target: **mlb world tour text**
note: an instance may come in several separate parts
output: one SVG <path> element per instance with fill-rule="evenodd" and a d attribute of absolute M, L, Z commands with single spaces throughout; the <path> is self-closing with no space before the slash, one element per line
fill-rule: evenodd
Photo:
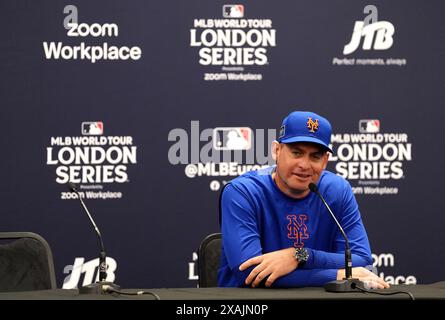
<path fill-rule="evenodd" d="M 137 147 L 132 145 L 133 141 L 132 137 L 51 137 L 51 147 L 47 147 L 47 165 L 54 165 L 58 166 L 56 170 L 56 183 L 64 184 L 70 181 L 74 183 L 122 183 L 128 181 L 127 165 L 137 163 Z"/>
<path fill-rule="evenodd" d="M 412 161 L 412 145 L 408 141 L 408 135 L 404 133 L 397 134 L 389 133 L 381 134 L 333 134 L 331 141 L 334 146 L 335 154 L 331 157 L 330 161 L 337 161 L 335 168 L 338 174 L 347 179 L 401 179 L 403 176 L 403 161 Z"/>
<path fill-rule="evenodd" d="M 268 63 L 267 52 L 267 47 L 276 47 L 276 30 L 272 29 L 272 21 L 268 19 L 263 20 L 259 19 L 238 20 L 232 19 L 195 19 L 194 24 L 194 28 L 190 30 L 190 47 L 200 47 L 199 54 L 200 58 L 199 63 L 202 65 L 264 65 Z"/>

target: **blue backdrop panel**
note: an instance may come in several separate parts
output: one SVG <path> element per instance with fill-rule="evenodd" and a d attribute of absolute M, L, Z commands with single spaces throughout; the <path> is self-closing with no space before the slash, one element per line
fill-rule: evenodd
<path fill-rule="evenodd" d="M 441 14 L 445 8 L 440 1 L 374 1 L 371 5 L 364 1 L 204 1 L 76 1 L 72 2 L 7 0 L 0 3 L 2 39 L 0 46 L 2 179 L 0 229 L 4 231 L 34 231 L 45 237 L 51 245 L 55 258 L 58 286 L 68 288 L 90 283 L 97 275 L 98 240 L 79 202 L 66 186 L 68 180 L 75 181 L 102 232 L 110 262 L 109 278 L 124 287 L 188 287 L 197 285 L 196 251 L 200 242 L 207 234 L 218 231 L 218 193 L 226 182 L 248 169 L 272 163 L 268 149 L 284 117 L 292 110 L 311 110 L 326 116 L 333 124 L 333 155 L 328 168 L 347 178 L 354 188 L 371 243 L 375 264 L 384 278 L 393 283 L 427 283 L 443 280 L 444 206 L 441 196 L 444 175 L 441 120 L 445 115 L 442 105 L 445 97 L 443 79 L 445 44 L 445 28 Z"/>

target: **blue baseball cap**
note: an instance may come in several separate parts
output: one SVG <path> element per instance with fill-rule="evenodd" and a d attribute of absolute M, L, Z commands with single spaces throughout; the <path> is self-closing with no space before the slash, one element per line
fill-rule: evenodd
<path fill-rule="evenodd" d="M 329 146 L 332 129 L 331 125 L 328 120 L 321 116 L 312 112 L 302 111 L 294 111 L 285 118 L 282 123 L 277 141 L 285 144 L 297 142 L 312 142 L 323 146 L 327 150 L 332 153 L 331 149 Z"/>

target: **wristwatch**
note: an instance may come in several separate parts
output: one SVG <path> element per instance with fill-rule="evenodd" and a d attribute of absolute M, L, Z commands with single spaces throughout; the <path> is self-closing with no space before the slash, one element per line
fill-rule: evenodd
<path fill-rule="evenodd" d="M 307 249 L 303 247 L 298 247 L 300 248 L 295 248 L 295 257 L 298 262 L 298 267 L 303 267 L 304 265 L 307 261 L 309 257 L 309 254 Z"/>

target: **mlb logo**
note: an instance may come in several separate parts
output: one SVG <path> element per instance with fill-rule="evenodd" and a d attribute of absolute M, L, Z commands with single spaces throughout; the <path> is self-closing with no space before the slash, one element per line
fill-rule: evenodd
<path fill-rule="evenodd" d="M 282 138 L 285 134 L 285 125 L 282 125 L 280 128 L 279 134 L 279 138 Z"/>
<path fill-rule="evenodd" d="M 213 129 L 213 148 L 216 150 L 247 150 L 251 148 L 252 140 L 252 130 L 247 127 L 219 127 Z"/>
<path fill-rule="evenodd" d="M 380 130 L 380 121 L 376 119 L 363 119 L 359 121 L 359 132 L 362 133 L 378 133 Z"/>
<path fill-rule="evenodd" d="M 226 18 L 243 18 L 244 16 L 244 6 L 242 5 L 237 4 L 235 5 L 224 5 L 223 8 L 223 17 Z"/>
<path fill-rule="evenodd" d="M 82 122 L 81 127 L 81 131 L 83 135 L 102 135 L 103 133 L 103 122 L 99 122 L 95 121 L 97 122 Z"/>

